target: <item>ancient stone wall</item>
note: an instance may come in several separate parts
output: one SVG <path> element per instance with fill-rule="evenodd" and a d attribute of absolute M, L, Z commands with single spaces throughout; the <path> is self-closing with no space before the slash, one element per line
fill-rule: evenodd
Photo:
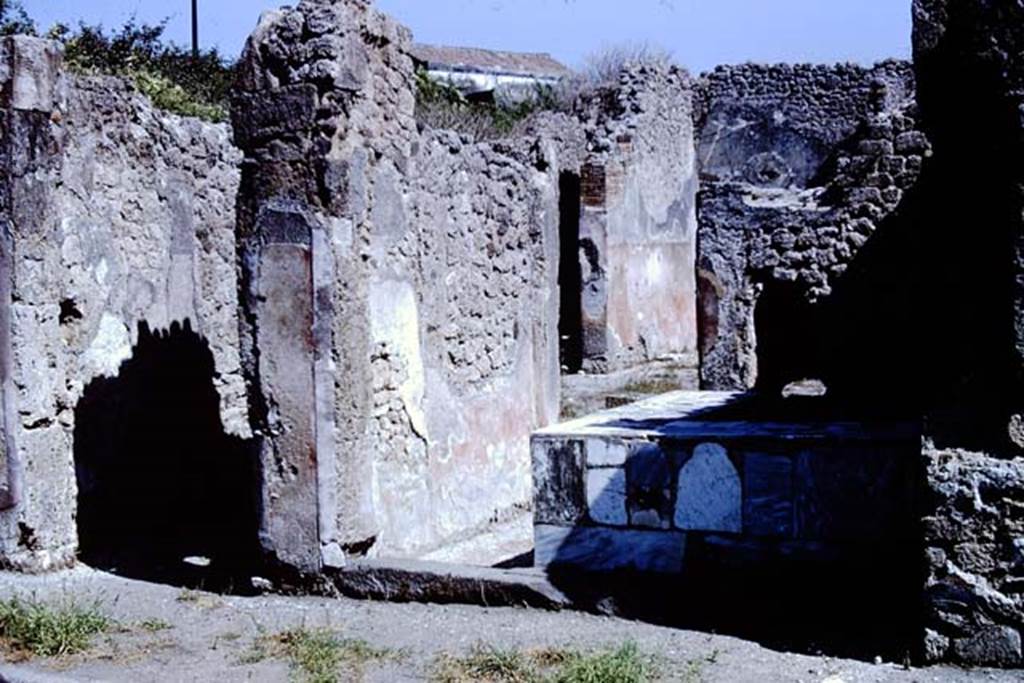
<path fill-rule="evenodd" d="M 62 72 L 60 51 L 53 43 L 25 37 L 4 38 L 0 56 L 3 91 L 3 279 L 0 309 L 5 473 L 8 498 L 0 517 L 0 552 L 5 564 L 28 570 L 42 570 L 72 562 L 76 545 L 75 512 L 76 484 L 72 442 L 76 405 L 92 379 L 116 376 L 122 362 L 131 357 L 142 327 L 158 332 L 186 325 L 206 339 L 216 363 L 215 384 L 221 399 L 221 423 L 233 435 L 249 435 L 239 361 L 233 225 L 239 155 L 230 143 L 228 129 L 158 112 L 145 100 L 117 79 L 73 77 Z"/>
<path fill-rule="evenodd" d="M 448 132 L 417 131 L 413 118 L 413 78 L 409 32 L 362 2 L 302 2 L 296 10 L 267 14 L 245 52 L 242 89 L 235 106 L 236 139 L 247 154 L 240 233 L 244 241 L 246 361 L 258 424 L 267 437 L 264 452 L 264 544 L 288 563 L 308 569 L 342 564 L 348 552 L 412 556 L 481 529 L 530 506 L 528 432 L 556 418 L 558 406 L 557 285 L 557 171 L 536 146 L 501 143 L 472 144 Z"/>
<path fill-rule="evenodd" d="M 1024 96 L 1024 8 L 1008 0 L 918 0 L 914 2 L 914 47 L 923 123 L 935 145 L 935 157 L 927 167 L 916 213 L 923 274 L 914 320 L 924 335 L 918 359 L 927 437 L 924 452 L 927 469 L 923 532 L 927 566 L 925 601 L 925 657 L 932 662 L 950 658 L 968 664 L 1021 666 L 1024 623 L 1024 558 L 1021 547 L 1024 482 L 1020 420 L 1024 305 L 1021 294 L 1024 194 L 1024 175 L 1020 163 L 1024 142 L 1021 114 Z M 944 329 L 938 339 L 927 331 Z"/>
<path fill-rule="evenodd" d="M 887 62 L 870 69 L 854 66 L 756 66 L 722 67 L 701 78 L 697 144 L 701 175 L 698 277 L 703 386 L 710 389 L 739 389 L 827 375 L 828 327 L 818 314 L 816 304 L 831 295 L 864 246 L 899 205 L 905 191 L 915 183 L 930 145 L 916 123 L 913 77 L 908 63 Z M 757 313 L 763 313 L 759 340 Z"/>
<path fill-rule="evenodd" d="M 386 320 L 396 287 L 407 310 L 409 326 L 386 329 L 374 358 L 375 404 L 389 412 L 377 422 L 372 438 L 378 450 L 374 484 L 381 553 L 401 554 L 443 545 L 529 509 L 530 496 L 528 432 L 555 419 L 558 413 L 557 172 L 537 170 L 534 155 L 502 144 L 473 144 L 445 131 L 425 131 L 409 170 L 403 221 L 408 225 L 387 261 L 388 291 L 374 302 L 373 317 Z M 394 365 L 395 357 L 404 358 L 404 367 Z"/>
<path fill-rule="evenodd" d="M 655 65 L 626 65 L 617 82 L 584 95 L 577 113 L 587 137 L 587 154 L 582 170 L 582 212 L 580 230 L 580 258 L 583 271 L 583 366 L 589 371 L 606 372 L 657 359 L 673 358 L 693 363 L 696 350 L 696 287 L 693 274 L 696 255 L 696 166 L 694 154 L 693 89 L 690 77 L 680 68 Z"/>
<path fill-rule="evenodd" d="M 584 122 L 563 113 L 539 118 L 525 136 L 483 143 L 417 127 L 409 32 L 362 1 L 309 1 L 264 15 L 244 54 L 230 128 L 159 113 L 119 79 L 67 75 L 53 44 L 21 38 L 6 41 L 5 212 L 11 224 L 0 250 L 6 276 L 0 283 L 0 370 L 3 382 L 4 555 L 11 564 L 36 569 L 70 562 L 75 548 L 75 407 L 96 378 L 114 378 L 142 339 L 182 330 L 198 334 L 213 356 L 220 424 L 228 434 L 256 439 L 261 547 L 285 565 L 309 571 L 341 566 L 349 554 L 416 556 L 530 509 L 529 432 L 556 419 L 559 410 L 558 265 L 561 173 L 599 172 L 611 181 L 590 215 L 599 224 L 605 305 L 601 363 L 612 366 L 693 351 L 695 326 L 692 278 L 695 191 L 689 81 L 675 69 L 626 74 Z"/>

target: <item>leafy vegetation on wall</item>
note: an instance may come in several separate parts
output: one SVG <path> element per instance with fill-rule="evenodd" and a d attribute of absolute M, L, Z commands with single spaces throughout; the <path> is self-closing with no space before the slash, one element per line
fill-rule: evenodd
<path fill-rule="evenodd" d="M 70 69 L 83 74 L 120 76 L 130 81 L 158 107 L 171 112 L 215 122 L 225 121 L 228 116 L 228 96 L 234 77 L 234 63 L 224 57 L 215 49 L 203 50 L 195 57 L 189 50 L 164 40 L 166 24 L 140 24 L 131 19 L 117 29 L 109 30 L 102 26 L 80 23 L 74 27 L 57 23 L 44 36 L 60 42 L 64 45 L 65 60 Z M 0 0 L 0 35 L 25 34 L 36 35 L 39 31 L 18 0 Z"/>

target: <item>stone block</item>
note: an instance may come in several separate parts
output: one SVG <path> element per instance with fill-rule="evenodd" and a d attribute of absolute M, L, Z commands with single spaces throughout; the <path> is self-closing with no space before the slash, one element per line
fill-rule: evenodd
<path fill-rule="evenodd" d="M 317 104 L 317 90 L 313 84 L 300 84 L 267 92 L 247 93 L 236 95 L 236 101 L 232 108 L 235 139 L 239 147 L 248 148 L 276 138 L 286 138 L 290 135 L 295 135 L 314 126 Z"/>
<path fill-rule="evenodd" d="M 621 441 L 608 441 L 603 439 L 595 438 L 586 440 L 586 463 L 588 467 L 620 467 L 625 465 L 629 451 L 628 443 Z"/>
<path fill-rule="evenodd" d="M 685 463 L 679 473 L 674 524 L 680 529 L 698 531 L 738 533 L 742 532 L 742 489 L 739 476 L 724 447 L 718 444 L 707 443 L 696 446 L 692 458 Z"/>
<path fill-rule="evenodd" d="M 760 537 L 790 537 L 793 533 L 793 463 L 791 457 L 752 453 L 746 455 L 743 462 L 745 486 L 744 497 L 744 526 L 747 534 Z"/>
<path fill-rule="evenodd" d="M 890 156 L 894 153 L 893 143 L 886 140 L 864 140 L 859 143 L 858 148 L 858 152 L 867 155 Z"/>
<path fill-rule="evenodd" d="M 596 523 L 617 526 L 624 526 L 628 524 L 627 505 L 626 475 L 625 470 L 618 468 L 589 469 L 586 474 L 586 489 L 587 505 L 591 520 Z"/>
<path fill-rule="evenodd" d="M 955 656 L 961 663 L 978 666 L 1018 667 L 1022 662 L 1022 645 L 1020 632 L 1008 626 L 991 626 L 980 630 L 967 638 L 958 639 L 953 642 L 953 651 Z"/>
<path fill-rule="evenodd" d="M 923 653 L 924 657 L 927 662 L 938 662 L 946 659 L 950 644 L 949 638 L 931 629 L 926 629 L 924 638 L 923 649 Z"/>
<path fill-rule="evenodd" d="M 583 444 L 579 441 L 534 439 L 531 445 L 534 489 L 534 517 L 536 523 L 573 525 L 582 520 L 586 513 L 583 476 Z"/>
<path fill-rule="evenodd" d="M 655 444 L 643 444 L 632 454 L 626 464 L 627 494 L 630 525 L 657 528 L 671 528 L 673 513 L 672 486 L 672 473 L 668 456 Z"/>
<path fill-rule="evenodd" d="M 907 493 L 912 490 L 908 469 L 913 453 L 895 448 L 866 444 L 836 449 L 805 451 L 798 455 L 795 462 L 794 481 L 795 532 L 799 538 L 823 540 L 860 540 L 910 537 L 911 515 Z"/>
<path fill-rule="evenodd" d="M 567 565 L 594 571 L 632 570 L 659 573 L 678 573 L 682 570 L 686 537 L 681 532 L 614 529 L 595 527 L 576 527 L 572 528 L 537 525 L 535 529 L 535 561 L 537 566 Z"/>
<path fill-rule="evenodd" d="M 930 143 L 925 133 L 918 131 L 910 131 L 901 134 L 896 138 L 895 149 L 897 153 L 902 155 L 915 154 L 923 154 L 930 149 Z"/>
<path fill-rule="evenodd" d="M 60 93 L 59 82 L 63 59 L 59 48 L 54 41 L 21 35 L 5 38 L 3 60 L 6 73 L 0 74 L 0 79 L 10 81 L 5 91 L 8 106 L 15 110 L 26 111 L 53 112 L 59 105 Z"/>
<path fill-rule="evenodd" d="M 314 351 L 312 347 L 313 303 L 311 253 L 308 245 L 278 242 L 265 245 L 260 254 L 260 272 L 258 286 L 257 342 L 260 348 L 260 383 L 275 409 L 272 415 L 275 438 L 263 446 L 263 470 L 268 473 L 263 488 L 261 541 L 282 561 L 305 570 L 318 570 L 321 560 L 318 527 L 317 471 L 315 429 Z"/>

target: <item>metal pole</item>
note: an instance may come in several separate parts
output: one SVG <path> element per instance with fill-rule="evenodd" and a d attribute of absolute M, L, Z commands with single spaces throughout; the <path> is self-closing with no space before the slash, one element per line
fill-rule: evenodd
<path fill-rule="evenodd" d="M 199 41 L 198 18 L 197 4 L 198 0 L 192 0 L 191 4 L 192 10 L 192 53 L 194 58 L 199 58 Z"/>

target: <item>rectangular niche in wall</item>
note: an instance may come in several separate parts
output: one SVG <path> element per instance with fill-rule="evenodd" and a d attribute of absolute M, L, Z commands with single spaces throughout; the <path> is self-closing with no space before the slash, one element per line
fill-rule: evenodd
<path fill-rule="evenodd" d="M 580 247 L 581 184 L 579 175 L 563 172 L 560 177 L 560 251 L 559 272 L 560 306 L 559 326 L 560 344 L 560 360 L 563 374 L 576 374 L 582 369 L 584 353 L 582 303 L 582 273 Z"/>

